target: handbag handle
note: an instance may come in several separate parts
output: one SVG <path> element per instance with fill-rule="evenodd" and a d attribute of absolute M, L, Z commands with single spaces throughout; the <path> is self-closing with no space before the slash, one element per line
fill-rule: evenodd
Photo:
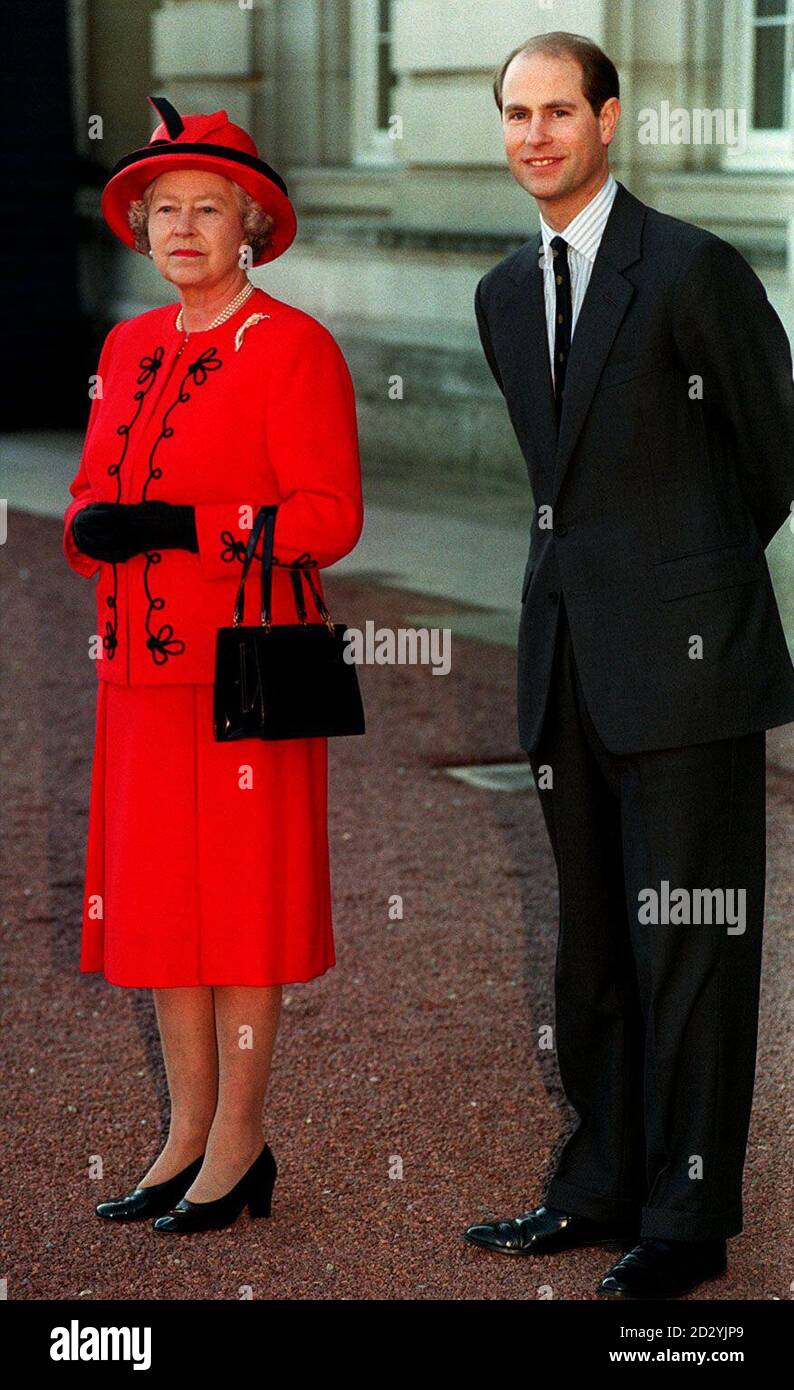
<path fill-rule="evenodd" d="M 260 534 L 264 526 L 264 535 L 261 576 L 261 623 L 268 633 L 272 626 L 271 615 L 272 565 L 281 563 L 273 558 L 275 525 L 278 503 L 260 507 L 256 516 L 246 549 L 233 615 L 233 626 L 239 626 L 244 616 L 244 597 L 245 583 Z M 335 629 L 330 614 L 317 589 L 310 570 L 318 565 L 305 551 L 298 559 L 285 566 L 290 572 L 299 621 L 305 625 L 306 614 L 302 599 L 301 575 L 305 576 L 318 611 L 331 635 L 335 635 Z"/>
<path fill-rule="evenodd" d="M 240 580 L 236 597 L 233 616 L 233 626 L 239 626 L 244 616 L 244 595 L 245 583 L 259 536 L 263 526 L 272 512 L 271 531 L 274 527 L 275 521 L 276 506 L 262 506 L 257 513 L 246 548 Z M 263 562 L 262 577 L 262 622 L 265 622 L 265 584 L 271 577 L 272 571 L 265 577 L 265 567 Z M 264 625 L 269 629 L 269 623 Z"/>
<path fill-rule="evenodd" d="M 299 621 L 304 625 L 306 621 L 306 611 L 303 599 L 302 578 L 308 585 L 318 612 L 333 636 L 336 631 L 329 611 L 318 591 L 311 570 L 317 567 L 317 562 L 305 551 L 302 555 L 288 565 L 290 573 Z"/>

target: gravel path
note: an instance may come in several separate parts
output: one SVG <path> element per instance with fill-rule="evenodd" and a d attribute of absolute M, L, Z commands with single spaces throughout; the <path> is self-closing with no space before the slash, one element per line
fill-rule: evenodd
<path fill-rule="evenodd" d="M 477 789 L 443 774 L 447 764 L 526 760 L 516 742 L 513 650 L 455 637 L 451 675 L 437 678 L 424 666 L 359 668 L 370 730 L 364 739 L 331 740 L 330 797 L 337 967 L 316 983 L 288 988 L 264 1128 L 280 1167 L 271 1220 L 251 1222 L 245 1212 L 233 1228 L 177 1241 L 156 1236 L 147 1224 L 108 1228 L 93 1213 L 94 1202 L 127 1189 L 152 1161 L 166 1135 L 167 1094 L 150 991 L 122 989 L 78 972 L 79 924 L 96 680 L 85 652 L 93 621 L 93 586 L 70 574 L 61 555 L 59 523 L 12 511 L 2 556 L 1 801 L 7 1132 L 0 1181 L 5 1242 L 3 1269 L 10 1299 L 237 1299 L 246 1285 L 256 1298 L 353 1299 L 536 1299 L 546 1287 L 555 1299 L 590 1299 L 612 1252 L 590 1250 L 538 1261 L 501 1259 L 465 1246 L 459 1236 L 469 1221 L 526 1210 L 539 1198 L 555 1149 L 570 1125 L 552 1054 L 537 1049 L 538 1029 L 553 1020 L 551 987 L 556 936 L 556 877 L 535 793 L 504 794 Z M 783 1247 L 791 1211 L 791 1093 L 785 1060 L 790 1018 L 785 932 L 790 918 L 794 776 L 769 768 L 767 920 L 757 1084 L 745 1180 L 745 1231 L 730 1243 L 730 1272 L 700 1297 L 789 1299 L 791 1272 Z M 353 625 L 405 626 L 407 612 L 449 612 L 449 605 L 331 575 L 326 587 L 334 619 Z M 390 921 L 388 904 L 395 893 L 403 897 L 403 920 Z M 104 1162 L 102 1181 L 87 1176 L 94 1155 Z"/>

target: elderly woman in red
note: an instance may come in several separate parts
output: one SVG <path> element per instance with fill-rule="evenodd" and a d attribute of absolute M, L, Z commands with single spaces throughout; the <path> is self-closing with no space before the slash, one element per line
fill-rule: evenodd
<path fill-rule="evenodd" d="M 157 1232 L 186 1232 L 228 1225 L 247 1203 L 251 1215 L 268 1215 L 277 1165 L 262 1132 L 262 1111 L 280 1012 L 282 984 L 317 978 L 334 964 L 326 807 L 327 739 L 221 742 L 214 739 L 212 708 L 216 629 L 230 624 L 246 545 L 258 507 L 277 502 L 272 601 L 273 623 L 297 621 L 288 565 L 308 553 L 322 568 L 354 548 L 363 518 L 354 391 L 344 358 L 331 334 L 316 319 L 252 286 L 245 269 L 280 256 L 295 236 L 295 216 L 283 181 L 259 156 L 251 138 L 222 112 L 181 117 L 164 98 L 151 99 L 162 119 L 149 144 L 119 161 L 104 191 L 101 208 L 111 229 L 129 246 L 149 256 L 181 301 L 116 324 L 102 348 L 82 459 L 64 520 L 64 550 L 72 568 L 96 584 L 97 628 L 92 644 L 98 679 L 80 966 L 124 987 L 152 987 L 172 1102 L 166 1146 L 132 1190 L 95 1208 L 100 1216 L 122 1221 L 152 1218 Z"/>

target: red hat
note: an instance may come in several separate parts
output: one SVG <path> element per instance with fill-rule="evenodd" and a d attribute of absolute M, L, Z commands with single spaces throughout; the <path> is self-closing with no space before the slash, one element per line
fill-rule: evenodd
<path fill-rule="evenodd" d="M 163 119 L 153 132 L 148 145 L 125 156 L 115 165 L 102 194 L 101 210 L 110 228 L 126 245 L 136 249 L 134 235 L 128 220 L 128 210 L 131 202 L 141 198 L 147 185 L 162 173 L 174 169 L 203 169 L 222 175 L 242 187 L 275 221 L 271 240 L 253 264 L 261 264 L 275 259 L 289 247 L 297 231 L 296 215 L 283 179 L 259 157 L 256 145 L 243 128 L 230 122 L 225 109 L 209 114 L 180 115 L 166 98 L 149 96 L 149 100 Z"/>

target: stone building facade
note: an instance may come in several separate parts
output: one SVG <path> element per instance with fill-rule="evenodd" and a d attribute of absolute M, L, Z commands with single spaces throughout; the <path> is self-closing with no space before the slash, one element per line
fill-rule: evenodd
<path fill-rule="evenodd" d="M 313 312 L 335 331 L 349 358 L 358 390 L 363 440 L 371 467 L 450 467 L 493 476 L 515 471 L 517 452 L 501 404 L 479 353 L 472 304 L 474 286 L 485 269 L 538 228 L 534 205 L 506 171 L 499 114 L 491 92 L 491 76 L 507 51 L 533 33 L 562 28 L 591 36 L 614 58 L 621 76 L 623 113 L 611 160 L 614 172 L 634 193 L 666 211 L 709 227 L 738 244 L 759 265 L 784 267 L 794 261 L 794 149 L 792 138 L 793 0 L 427 0 L 71 0 L 75 122 L 82 153 L 109 167 L 122 152 L 147 140 L 154 121 L 145 93 L 164 93 L 183 111 L 223 108 L 253 133 L 265 158 L 284 175 L 299 213 L 299 236 L 286 257 L 254 274 L 269 291 Z M 85 219 L 84 298 L 90 311 L 113 320 L 168 298 L 167 288 L 145 261 L 115 248 L 99 223 L 96 189 L 85 189 L 81 200 Z M 102 116 L 102 142 L 89 138 L 91 114 Z M 396 390 L 403 398 L 398 432 L 389 406 Z"/>

